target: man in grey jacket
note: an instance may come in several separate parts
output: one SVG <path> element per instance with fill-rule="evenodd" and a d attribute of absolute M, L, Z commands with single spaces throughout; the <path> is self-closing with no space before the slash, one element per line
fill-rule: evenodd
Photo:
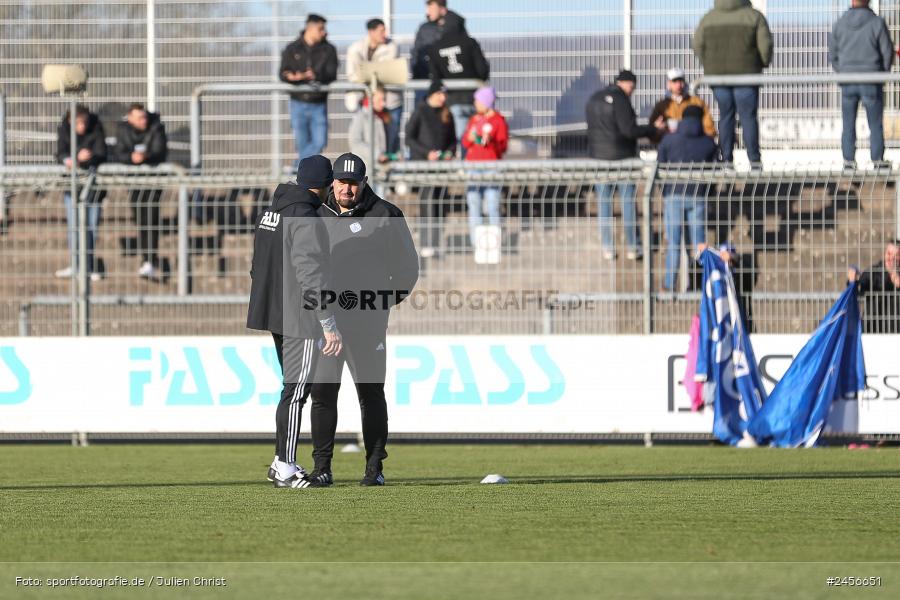
<path fill-rule="evenodd" d="M 890 70 L 894 57 L 893 44 L 885 21 L 869 8 L 870 0 L 852 0 L 850 9 L 842 15 L 834 25 L 829 42 L 829 53 L 834 70 L 839 73 L 886 72 Z M 882 84 L 846 84 L 841 86 L 842 96 L 842 150 L 845 167 L 855 168 L 856 120 L 859 102 L 865 107 L 870 133 L 870 157 L 877 167 L 883 166 L 884 144 L 883 119 L 884 101 Z"/>

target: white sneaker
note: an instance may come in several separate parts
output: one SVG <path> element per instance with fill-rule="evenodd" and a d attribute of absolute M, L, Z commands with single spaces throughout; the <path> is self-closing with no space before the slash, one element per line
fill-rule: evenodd
<path fill-rule="evenodd" d="M 102 277 L 102 275 L 98 272 L 93 272 L 91 273 L 90 274 L 90 278 L 92 282 L 97 282 L 101 281 Z"/>
<path fill-rule="evenodd" d="M 611 250 L 604 250 L 602 254 L 604 259 L 607 260 L 615 260 L 616 256 L 615 252 Z"/>
<path fill-rule="evenodd" d="M 641 259 L 643 255 L 640 251 L 632 250 L 628 250 L 626 254 L 626 258 L 630 260 L 636 260 Z"/>
<path fill-rule="evenodd" d="M 55 271 L 55 277 L 60 278 L 70 278 L 73 274 L 73 269 L 71 266 Z"/>
<path fill-rule="evenodd" d="M 149 278 L 157 276 L 157 269 L 149 262 L 144 262 L 141 266 L 138 272 L 138 276 Z"/>
<path fill-rule="evenodd" d="M 431 258 L 435 256 L 435 249 L 432 247 L 423 247 L 419 255 L 423 258 Z"/>

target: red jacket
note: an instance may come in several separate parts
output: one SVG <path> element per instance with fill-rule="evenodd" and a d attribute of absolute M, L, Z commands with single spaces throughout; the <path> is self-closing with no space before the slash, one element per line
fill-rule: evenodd
<path fill-rule="evenodd" d="M 503 116 L 495 110 L 489 117 L 478 114 L 473 115 L 469 121 L 462 142 L 467 151 L 466 156 L 466 161 L 491 161 L 501 159 L 506 152 L 509 138 L 509 133 L 507 123 Z M 487 143 L 474 141 L 470 137 L 473 129 Z"/>

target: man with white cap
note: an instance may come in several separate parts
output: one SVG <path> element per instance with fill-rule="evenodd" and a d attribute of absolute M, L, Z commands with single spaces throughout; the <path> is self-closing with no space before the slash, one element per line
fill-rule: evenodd
<path fill-rule="evenodd" d="M 705 135 L 715 138 L 717 134 L 715 126 L 708 108 L 704 101 L 696 96 L 692 96 L 686 83 L 686 76 L 684 70 L 675 66 L 667 71 L 667 93 L 665 97 L 655 104 L 649 119 L 651 123 L 661 116 L 666 120 L 667 127 L 661 131 L 660 139 L 667 133 L 674 133 L 677 128 L 678 122 L 682 120 L 684 110 L 690 106 L 698 106 L 703 112 L 702 124 Z"/>

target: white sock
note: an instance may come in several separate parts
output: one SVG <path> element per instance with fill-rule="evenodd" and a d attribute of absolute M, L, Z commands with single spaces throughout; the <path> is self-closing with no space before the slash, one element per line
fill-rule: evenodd
<path fill-rule="evenodd" d="M 279 460 L 275 462 L 275 467 L 278 473 L 280 479 L 285 480 L 291 476 L 299 470 L 295 463 L 286 463 Z"/>

